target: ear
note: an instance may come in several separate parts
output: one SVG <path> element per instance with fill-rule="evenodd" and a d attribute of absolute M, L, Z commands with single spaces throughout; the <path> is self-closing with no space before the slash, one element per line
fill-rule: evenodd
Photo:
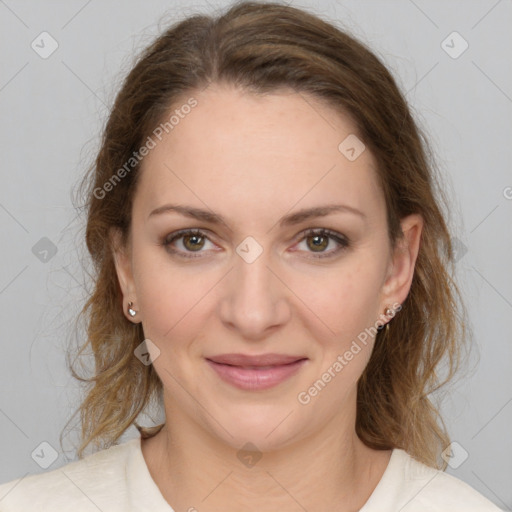
<path fill-rule="evenodd" d="M 401 220 L 401 225 L 403 238 L 398 240 L 392 258 L 389 268 L 387 277 L 382 289 L 382 310 L 395 304 L 402 304 L 407 297 L 413 280 L 415 265 L 420 246 L 421 235 L 423 228 L 423 218 L 418 214 L 411 214 Z"/>
<path fill-rule="evenodd" d="M 123 296 L 123 312 L 128 319 L 133 322 L 133 318 L 128 315 L 127 311 L 129 302 L 133 302 L 133 308 L 137 310 L 137 298 L 135 290 L 130 252 L 129 248 L 122 244 L 121 232 L 120 232 L 119 228 L 112 228 L 110 231 L 111 248 L 117 275 Z"/>

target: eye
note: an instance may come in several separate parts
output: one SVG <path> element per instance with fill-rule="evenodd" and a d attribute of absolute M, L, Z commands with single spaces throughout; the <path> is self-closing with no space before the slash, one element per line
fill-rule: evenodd
<path fill-rule="evenodd" d="M 310 229 L 303 233 L 303 237 L 300 243 L 305 243 L 307 252 L 313 253 L 311 257 L 320 258 L 332 257 L 349 246 L 349 241 L 344 235 L 322 228 L 318 229 Z M 335 247 L 328 251 L 326 249 L 333 244 Z"/>
<path fill-rule="evenodd" d="M 306 247 L 305 252 L 309 252 L 313 258 L 325 258 L 334 256 L 349 246 L 349 241 L 345 236 L 333 231 L 323 228 L 318 229 L 310 229 L 302 233 L 302 238 L 298 244 L 305 243 Z M 176 232 L 169 235 L 163 240 L 161 244 L 166 247 L 168 251 L 181 257 L 188 258 L 201 257 L 201 253 L 204 253 L 203 249 L 207 243 L 213 244 L 204 231 L 197 229 L 189 229 Z M 334 248 L 328 251 L 326 249 L 334 244 Z M 196 256 L 192 253 L 198 253 Z"/>
<path fill-rule="evenodd" d="M 187 258 L 200 257 L 189 254 L 192 253 L 201 253 L 203 248 L 207 242 L 212 243 L 204 232 L 200 230 L 182 230 L 168 236 L 163 240 L 162 244 L 171 252 Z M 177 248 L 172 245 L 177 241 L 181 248 Z"/>

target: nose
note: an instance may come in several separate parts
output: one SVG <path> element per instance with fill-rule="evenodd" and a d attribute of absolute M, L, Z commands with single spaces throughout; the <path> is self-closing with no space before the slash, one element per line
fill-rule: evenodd
<path fill-rule="evenodd" d="M 271 262 L 265 249 L 256 260 L 249 263 L 237 254 L 234 255 L 234 268 L 228 275 L 224 284 L 223 296 L 220 302 L 219 316 L 226 327 L 236 331 L 238 335 L 250 340 L 258 340 L 263 339 L 288 321 L 291 315 L 289 299 L 289 290 L 279 277 L 277 272 L 271 268 Z"/>

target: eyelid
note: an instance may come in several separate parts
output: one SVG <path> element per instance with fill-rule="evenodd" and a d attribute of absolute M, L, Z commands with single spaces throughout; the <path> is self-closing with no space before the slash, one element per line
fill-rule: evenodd
<path fill-rule="evenodd" d="M 214 243 L 211 238 L 208 234 L 210 230 L 206 230 L 199 228 L 186 228 L 171 233 L 165 236 L 160 244 L 163 246 L 171 253 L 176 254 L 185 258 L 194 258 L 199 257 L 204 251 L 197 251 L 198 256 L 194 256 L 194 251 L 188 251 L 184 252 L 179 250 L 173 249 L 171 245 L 173 242 L 182 238 L 187 235 L 192 236 L 198 236 L 204 238 L 212 243 Z M 189 256 L 185 256 L 186 253 Z"/>
<path fill-rule="evenodd" d="M 309 251 L 307 257 L 316 259 L 331 258 L 350 247 L 351 243 L 348 237 L 341 233 L 327 228 L 319 227 L 321 228 L 308 228 L 300 232 L 298 235 L 300 237 L 298 243 L 302 242 L 304 240 L 309 236 L 325 236 L 339 245 L 336 249 L 325 252 L 321 252 L 317 253 Z"/>

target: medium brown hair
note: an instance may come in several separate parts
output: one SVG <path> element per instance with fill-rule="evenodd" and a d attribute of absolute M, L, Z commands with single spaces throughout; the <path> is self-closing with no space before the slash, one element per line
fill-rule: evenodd
<path fill-rule="evenodd" d="M 152 131 L 182 99 L 213 83 L 228 83 L 254 94 L 273 93 L 285 88 L 316 98 L 354 121 L 359 137 L 376 158 L 378 178 L 385 197 L 390 244 L 393 248 L 401 236 L 400 219 L 415 212 L 423 217 L 424 225 L 412 285 L 400 311 L 385 329 L 378 332 L 371 358 L 358 382 L 356 432 L 366 445 L 375 449 L 401 448 L 427 465 L 446 468 L 439 455 L 450 441 L 432 393 L 453 378 L 459 365 L 465 333 L 460 293 L 451 275 L 454 256 L 449 232 L 441 207 L 445 200 L 427 144 L 391 74 L 372 51 L 347 33 L 316 16 L 299 9 L 275 3 L 240 2 L 217 16 L 194 15 L 173 25 L 143 51 L 119 91 L 105 127 L 98 156 L 82 183 L 87 210 L 86 243 L 94 264 L 94 290 L 81 312 L 87 323 L 87 339 L 77 356 L 90 347 L 96 364 L 91 377 L 81 377 L 72 369 L 73 375 L 90 385 L 80 408 L 81 432 L 80 458 L 90 443 L 101 449 L 113 445 L 132 424 L 148 437 L 159 430 L 138 426 L 136 419 L 155 398 L 161 397 L 162 385 L 152 365 L 144 366 L 134 355 L 134 350 L 144 339 L 142 325 L 130 322 L 123 313 L 123 299 L 114 264 L 110 235 L 112 227 L 121 230 L 123 244 L 129 241 L 132 205 L 140 164 L 134 165 L 106 194 L 97 193 L 139 149 Z M 445 375 L 439 371 L 444 362 Z"/>

